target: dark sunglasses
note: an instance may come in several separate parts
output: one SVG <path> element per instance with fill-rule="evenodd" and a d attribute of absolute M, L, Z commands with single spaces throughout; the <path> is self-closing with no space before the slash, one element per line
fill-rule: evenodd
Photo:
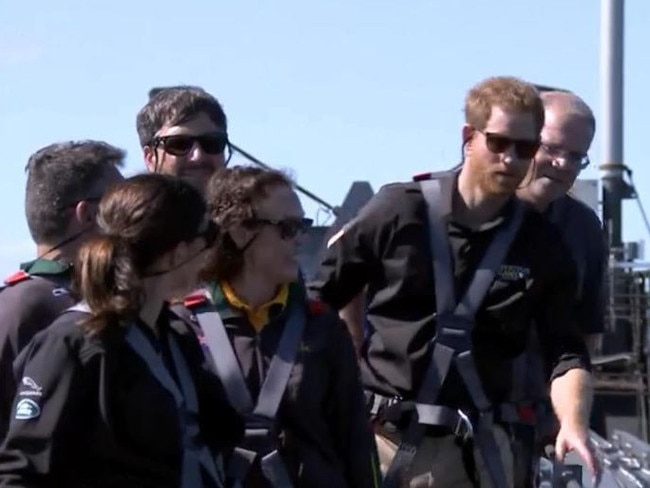
<path fill-rule="evenodd" d="M 199 145 L 204 153 L 212 155 L 224 153 L 228 144 L 228 137 L 226 133 L 215 133 L 198 136 L 186 135 L 179 135 L 163 136 L 154 138 L 153 143 L 154 147 L 162 146 L 163 150 L 168 153 L 175 156 L 184 156 L 188 154 L 194 146 L 195 143 Z"/>
<path fill-rule="evenodd" d="M 484 134 L 486 141 L 486 145 L 489 151 L 495 154 L 500 154 L 506 151 L 509 147 L 514 146 L 515 152 L 518 158 L 523 159 L 532 159 L 538 151 L 540 145 L 539 141 L 535 141 L 523 139 L 515 139 L 504 135 L 488 132 L 478 131 Z"/>
<path fill-rule="evenodd" d="M 282 239 L 290 239 L 296 237 L 296 235 L 306 233 L 313 224 L 313 219 L 305 218 L 290 218 L 278 219 L 270 219 L 256 218 L 251 220 L 250 223 L 255 224 L 271 225 L 277 228 Z"/>

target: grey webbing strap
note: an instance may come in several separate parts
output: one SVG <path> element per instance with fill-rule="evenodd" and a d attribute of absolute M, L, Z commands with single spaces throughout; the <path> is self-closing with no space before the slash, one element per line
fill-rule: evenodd
<path fill-rule="evenodd" d="M 436 311 L 440 317 L 452 312 L 457 316 L 473 319 L 495 277 L 497 271 L 507 254 L 511 244 L 519 229 L 523 216 L 523 207 L 515 202 L 516 207 L 508 223 L 502 226 L 492 241 L 480 263 L 466 292 L 458 304 L 455 298 L 453 283 L 454 283 L 453 262 L 449 246 L 447 223 L 448 216 L 451 212 L 451 194 L 453 190 L 453 178 L 429 180 L 420 182 L 423 196 L 426 202 L 429 216 L 430 241 L 434 264 L 434 276 L 437 306 Z"/>
<path fill-rule="evenodd" d="M 254 407 L 239 364 L 232 347 L 224 325 L 219 314 L 214 306 L 203 306 L 196 310 L 196 316 L 205 338 L 205 342 L 215 364 L 219 376 L 224 384 L 228 397 L 241 414 L 252 414 L 269 419 L 275 418 L 290 376 L 297 355 L 305 324 L 305 311 L 301 304 L 296 303 L 291 306 L 288 320 L 260 391 L 257 403 Z"/>
<path fill-rule="evenodd" d="M 240 414 L 249 414 L 254 408 L 253 402 L 234 351 L 230 344 L 230 340 L 219 314 L 213 306 L 201 306 L 195 313 L 205 339 L 206 345 L 213 361 L 218 375 L 222 382 L 229 400 Z"/>
<path fill-rule="evenodd" d="M 221 463 L 221 459 L 215 460 L 207 447 L 199 443 L 198 402 L 193 380 L 186 362 L 176 342 L 173 337 L 166 336 L 175 368 L 182 391 L 178 388 L 161 359 L 138 326 L 132 325 L 128 328 L 125 338 L 130 347 L 137 353 L 146 364 L 153 375 L 172 395 L 177 406 L 183 446 L 181 484 L 181 488 L 194 488 L 203 486 L 201 471 L 201 465 L 218 486 L 225 486 Z M 86 302 L 79 302 L 65 311 L 90 313 L 91 309 Z"/>
<path fill-rule="evenodd" d="M 143 333 L 137 326 L 131 325 L 128 329 L 125 339 L 134 351 L 142 358 L 158 381 L 173 395 L 177 405 L 183 440 L 182 471 L 181 488 L 191 488 L 203 486 L 201 470 L 202 465 L 218 486 L 224 486 L 223 476 L 217 473 L 217 466 L 207 447 L 198 443 L 197 437 L 199 433 L 198 418 L 198 404 L 195 388 L 186 363 L 175 341 L 172 337 L 167 338 L 178 379 L 183 392 L 177 386 L 163 362 Z"/>
<path fill-rule="evenodd" d="M 225 480 L 221 456 L 216 460 L 206 446 L 200 443 L 199 406 L 196 391 L 193 380 L 186 362 L 175 339 L 168 335 L 168 342 L 182 392 L 187 408 L 181 408 L 180 412 L 183 417 L 184 439 L 185 450 L 183 458 L 183 465 L 188 467 L 188 471 L 194 470 L 201 464 L 218 486 L 224 486 Z"/>
<path fill-rule="evenodd" d="M 291 374 L 299 348 L 306 321 L 306 312 L 300 302 L 296 301 L 291 307 L 288 319 L 275 355 L 272 360 L 265 380 L 260 391 L 257 404 L 252 414 L 274 420 L 278 410 Z"/>
<path fill-rule="evenodd" d="M 451 208 L 453 185 L 449 184 L 448 178 L 427 180 L 420 182 L 422 193 L 427 205 L 430 241 L 430 251 L 433 257 L 434 279 L 436 294 L 436 311 L 438 315 L 453 312 L 457 303 L 453 283 L 453 265 L 450 254 L 447 224 Z"/>

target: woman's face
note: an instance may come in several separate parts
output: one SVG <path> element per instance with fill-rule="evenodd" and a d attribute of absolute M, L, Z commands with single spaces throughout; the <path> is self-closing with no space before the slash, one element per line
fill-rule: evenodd
<path fill-rule="evenodd" d="M 244 254 L 245 267 L 260 275 L 260 279 L 266 279 L 274 285 L 286 284 L 297 280 L 299 275 L 298 251 L 305 233 L 311 224 L 311 219 L 304 219 L 304 212 L 297 194 L 290 186 L 278 185 L 268 189 L 267 196 L 254 203 L 255 212 L 254 227 L 246 230 L 245 235 L 241 240 L 245 243 L 252 239 Z"/>
<path fill-rule="evenodd" d="M 202 268 L 205 263 L 206 251 L 214 242 L 214 224 L 206 218 L 206 220 L 197 233 L 196 237 L 188 241 L 180 243 L 163 258 L 164 263 L 159 264 L 155 267 L 169 270 L 163 276 L 166 285 L 169 289 L 168 294 L 172 297 L 178 297 L 186 295 L 195 289 L 199 284 L 199 274 Z"/>

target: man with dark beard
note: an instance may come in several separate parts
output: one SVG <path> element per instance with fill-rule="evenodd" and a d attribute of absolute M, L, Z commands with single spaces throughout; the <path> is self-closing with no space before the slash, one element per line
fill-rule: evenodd
<path fill-rule="evenodd" d="M 206 184 L 213 172 L 227 164 L 226 154 L 228 147 L 227 118 L 218 100 L 200 87 L 182 85 L 155 89 L 151 90 L 149 102 L 138 112 L 136 123 L 138 134 L 148 171 L 172 174 L 182 178 L 203 192 Z"/>

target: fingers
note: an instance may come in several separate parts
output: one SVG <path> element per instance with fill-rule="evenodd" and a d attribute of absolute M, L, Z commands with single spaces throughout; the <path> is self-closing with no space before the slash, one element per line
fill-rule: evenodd
<path fill-rule="evenodd" d="M 559 436 L 558 437 L 555 446 L 555 457 L 557 462 L 563 462 L 566 454 L 567 449 L 566 447 L 566 443 L 563 437 Z"/>

